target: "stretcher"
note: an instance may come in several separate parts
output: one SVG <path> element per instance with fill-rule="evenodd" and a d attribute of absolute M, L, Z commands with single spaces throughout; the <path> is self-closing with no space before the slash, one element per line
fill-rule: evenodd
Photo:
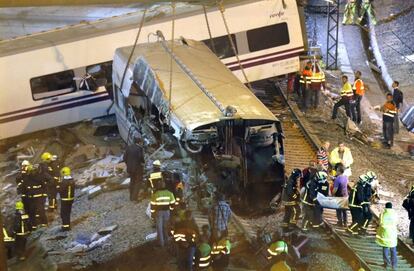
<path fill-rule="evenodd" d="M 347 209 L 349 208 L 348 203 L 348 197 L 327 197 L 320 193 L 318 193 L 317 198 L 317 200 L 321 206 L 321 207 L 331 209 Z"/>

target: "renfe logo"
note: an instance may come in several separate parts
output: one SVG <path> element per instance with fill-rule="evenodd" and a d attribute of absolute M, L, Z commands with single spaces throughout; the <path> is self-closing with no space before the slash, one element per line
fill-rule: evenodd
<path fill-rule="evenodd" d="M 280 18 L 285 14 L 284 11 L 279 11 L 279 12 L 271 14 L 270 13 L 270 18 L 275 18 L 276 17 Z"/>

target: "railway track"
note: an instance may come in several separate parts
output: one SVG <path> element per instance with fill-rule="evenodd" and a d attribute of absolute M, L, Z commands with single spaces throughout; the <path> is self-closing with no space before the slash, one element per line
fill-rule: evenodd
<path fill-rule="evenodd" d="M 284 87 L 276 84 L 274 88 L 266 88 L 255 92 L 258 98 L 281 120 L 284 131 L 285 137 L 284 145 L 285 149 L 285 165 L 287 172 L 296 167 L 301 168 L 306 167 L 309 160 L 315 158 L 315 154 L 317 149 L 320 144 L 319 140 L 309 133 L 309 128 L 301 120 L 297 108 L 290 104 L 281 90 Z M 346 228 L 337 226 L 336 210 L 325 209 L 323 214 L 325 224 L 334 237 L 342 247 L 346 251 L 355 258 L 366 271 L 374 271 L 385 270 L 382 265 L 383 261 L 382 254 L 382 250 L 375 242 L 376 229 L 378 225 L 378 217 L 374 214 L 373 220 L 370 225 L 366 236 L 360 238 L 351 236 L 346 233 Z M 397 270 L 403 271 L 414 270 L 414 251 L 400 239 L 398 241 L 398 266 Z M 348 218 L 352 217 L 348 209 Z"/>

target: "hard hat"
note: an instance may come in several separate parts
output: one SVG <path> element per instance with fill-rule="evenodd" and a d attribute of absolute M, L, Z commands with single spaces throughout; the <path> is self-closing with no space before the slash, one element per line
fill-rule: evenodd
<path fill-rule="evenodd" d="M 269 253 L 273 256 L 282 255 L 280 254 L 286 253 L 287 255 L 288 251 L 288 246 L 286 242 L 282 241 L 278 241 L 274 243 L 273 243 L 268 250 Z"/>
<path fill-rule="evenodd" d="M 363 183 L 366 183 L 370 181 L 370 178 L 365 174 L 359 176 L 359 181 Z"/>
<path fill-rule="evenodd" d="M 52 155 L 51 159 L 52 161 L 56 161 L 58 158 L 58 156 L 56 155 Z"/>
<path fill-rule="evenodd" d="M 293 179 L 297 179 L 298 177 L 302 177 L 302 171 L 300 169 L 296 168 L 292 170 L 290 178 L 291 177 Z"/>
<path fill-rule="evenodd" d="M 369 179 L 370 183 L 371 182 L 377 179 L 377 177 L 376 173 L 372 171 L 368 171 L 366 174 L 366 175 Z"/>
<path fill-rule="evenodd" d="M 68 167 L 63 167 L 60 172 L 62 174 L 60 175 L 67 176 L 71 175 L 71 169 Z"/>
<path fill-rule="evenodd" d="M 328 176 L 326 172 L 324 171 L 318 171 L 316 174 L 316 179 L 319 181 L 326 181 Z"/>
<path fill-rule="evenodd" d="M 30 165 L 30 162 L 27 160 L 23 160 L 21 164 L 22 168 L 23 167 Z"/>
<path fill-rule="evenodd" d="M 41 156 L 42 161 L 47 162 L 52 160 L 52 154 L 48 152 L 44 152 Z"/>
<path fill-rule="evenodd" d="M 157 160 L 153 161 L 153 166 L 155 166 L 160 167 L 161 165 L 161 164 L 160 160 Z"/>
<path fill-rule="evenodd" d="M 23 210 L 24 209 L 24 205 L 22 201 L 17 201 L 15 205 L 15 209 L 18 210 Z"/>

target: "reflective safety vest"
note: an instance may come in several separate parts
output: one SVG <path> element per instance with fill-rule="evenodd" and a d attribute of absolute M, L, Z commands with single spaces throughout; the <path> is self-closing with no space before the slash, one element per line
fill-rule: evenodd
<path fill-rule="evenodd" d="M 397 227 L 398 219 L 396 215 L 395 210 L 386 208 L 382 214 L 380 216 L 380 221 L 376 236 L 376 242 L 379 246 L 392 248 L 397 246 L 398 240 L 398 232 Z"/>
<path fill-rule="evenodd" d="M 320 90 L 322 85 L 326 84 L 325 83 L 325 73 L 322 71 L 318 71 L 320 72 L 314 72 L 311 78 L 311 89 L 316 90 Z"/>
<path fill-rule="evenodd" d="M 24 213 L 16 212 L 16 218 L 14 228 L 14 233 L 19 236 L 25 236 L 29 234 L 30 233 L 29 226 L 29 216 L 23 212 Z"/>
<path fill-rule="evenodd" d="M 8 235 L 7 231 L 3 226 L 3 235 L 4 239 L 3 239 L 5 243 L 10 243 L 15 241 L 16 240 L 12 237 Z"/>
<path fill-rule="evenodd" d="M 384 120 L 387 119 L 391 121 L 393 121 L 395 116 L 397 113 L 397 109 L 394 103 L 395 102 L 386 102 L 383 107 L 383 116 Z"/>
<path fill-rule="evenodd" d="M 351 84 L 348 82 L 346 82 L 343 86 L 341 90 L 340 96 L 342 97 L 351 98 L 352 98 L 354 94 L 353 91 Z"/>
<path fill-rule="evenodd" d="M 267 258 L 270 259 L 283 253 L 288 253 L 288 247 L 285 241 L 278 241 L 277 242 L 273 242 L 267 250 L 268 254 Z"/>
<path fill-rule="evenodd" d="M 221 255 L 226 255 L 230 254 L 231 248 L 231 244 L 229 240 L 224 238 L 220 240 L 218 240 L 220 241 L 214 244 L 213 245 L 211 253 L 213 255 L 218 255 L 223 254 Z"/>
<path fill-rule="evenodd" d="M 193 259 L 193 264 L 198 266 L 197 267 L 200 269 L 206 268 L 210 266 L 211 262 L 211 248 L 209 244 L 205 243 L 201 243 L 198 247 L 197 250 L 198 250 L 196 254 L 198 259 L 197 260 L 194 256 Z"/>
<path fill-rule="evenodd" d="M 276 263 L 271 267 L 270 271 L 291 271 L 291 269 L 287 264 L 285 261 L 280 261 Z"/>
<path fill-rule="evenodd" d="M 149 181 L 152 191 L 153 190 L 157 187 L 156 186 L 157 182 L 162 181 L 162 173 L 160 172 L 154 172 L 150 174 Z"/>
<path fill-rule="evenodd" d="M 151 213 L 155 213 L 156 211 L 167 210 L 173 210 L 176 201 L 174 195 L 169 191 L 165 189 L 163 190 L 159 190 L 152 194 L 151 199 Z"/>
<path fill-rule="evenodd" d="M 73 201 L 74 199 L 74 194 L 75 186 L 74 179 L 70 176 L 64 176 L 60 186 L 60 190 L 61 200 L 64 201 Z"/>
<path fill-rule="evenodd" d="M 353 90 L 355 94 L 362 96 L 365 94 L 365 89 L 363 81 L 361 79 L 357 79 L 354 83 L 353 86 Z"/>
<path fill-rule="evenodd" d="M 312 77 L 312 70 L 309 68 L 307 67 L 306 66 L 302 72 L 300 79 L 300 84 L 307 85 L 309 85 L 311 83 Z"/>

